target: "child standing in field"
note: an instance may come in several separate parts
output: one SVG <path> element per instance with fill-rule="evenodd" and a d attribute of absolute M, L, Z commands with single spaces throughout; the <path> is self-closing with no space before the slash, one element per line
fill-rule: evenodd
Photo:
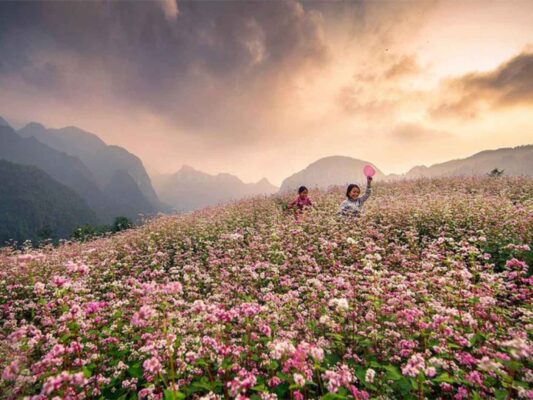
<path fill-rule="evenodd" d="M 340 205 L 339 214 L 343 216 L 358 217 L 363 206 L 363 205 L 370 196 L 371 194 L 371 187 L 372 177 L 368 176 L 367 179 L 367 184 L 365 193 L 360 197 L 359 196 L 361 191 L 358 185 L 354 184 L 350 184 L 347 188 L 346 195 L 347 199 Z"/>
<path fill-rule="evenodd" d="M 312 202 L 308 196 L 308 190 L 305 186 L 301 186 L 298 190 L 298 197 L 294 201 L 290 203 L 288 209 L 294 209 L 295 220 L 298 220 L 300 216 L 306 207 L 312 206 Z"/>

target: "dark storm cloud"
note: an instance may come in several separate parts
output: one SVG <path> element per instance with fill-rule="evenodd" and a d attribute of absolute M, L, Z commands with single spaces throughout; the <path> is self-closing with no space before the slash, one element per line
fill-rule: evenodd
<path fill-rule="evenodd" d="M 107 86 L 105 90 L 119 100 L 165 116 L 185 128 L 205 132 L 221 126 L 252 130 L 253 124 L 244 115 L 256 112 L 260 105 L 268 105 L 269 99 L 289 90 L 292 77 L 310 68 L 319 68 L 327 61 L 328 51 L 323 38 L 321 13 L 312 9 L 306 9 L 297 1 L 255 2 L 180 2 L 175 9 L 168 1 L 148 2 L 54 2 L 0 2 L 0 78 L 19 79 L 32 88 L 41 88 L 49 95 L 66 98 L 82 98 L 90 85 L 81 86 L 79 82 L 94 79 L 99 91 L 104 80 Z M 103 93 L 88 93 L 94 96 Z"/>
<path fill-rule="evenodd" d="M 518 105 L 533 105 L 533 52 L 523 52 L 492 71 L 470 73 L 446 82 L 443 89 L 443 100 L 429 111 L 433 117 L 457 117 L 470 118 L 474 117 L 484 108 L 494 109 Z"/>

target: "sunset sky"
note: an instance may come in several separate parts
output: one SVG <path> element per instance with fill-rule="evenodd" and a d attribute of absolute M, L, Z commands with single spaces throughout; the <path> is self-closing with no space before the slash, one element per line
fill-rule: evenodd
<path fill-rule="evenodd" d="M 247 181 L 256 181 L 265 176 L 275 184 L 323 156 L 345 155 L 370 161 L 387 173 L 401 173 L 416 165 L 429 164 L 467 156 L 484 149 L 533 144 L 533 1 L 330 1 L 201 1 L 175 2 L 171 0 L 135 2 L 0 2 L 0 114 L 17 127 L 34 120 L 52 128 L 74 125 L 97 134 L 108 143 L 120 145 L 142 158 L 149 172 L 174 172 L 185 164 L 210 173 L 230 172 Z"/>

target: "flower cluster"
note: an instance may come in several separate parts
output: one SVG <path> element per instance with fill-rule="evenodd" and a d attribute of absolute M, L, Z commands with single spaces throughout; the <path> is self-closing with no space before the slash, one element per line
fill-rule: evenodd
<path fill-rule="evenodd" d="M 298 399 L 441 398 L 452 399 L 533 398 L 533 312 L 532 307 L 533 179 L 450 178 L 375 184 L 374 194 L 357 221 L 337 217 L 336 210 L 343 197 L 343 188 L 311 192 L 316 207 L 305 212 L 297 223 L 283 205 L 290 198 L 279 196 L 250 199 L 185 215 L 158 217 L 140 228 L 82 244 L 69 242 L 39 249 L 0 249 L 0 399 L 133 399 Z"/>

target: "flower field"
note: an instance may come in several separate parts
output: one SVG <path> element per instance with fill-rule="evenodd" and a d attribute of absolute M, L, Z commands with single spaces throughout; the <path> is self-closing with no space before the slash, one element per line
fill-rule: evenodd
<path fill-rule="evenodd" d="M 315 205 L 298 224 L 284 206 L 290 198 L 274 197 L 247 200 L 186 215 L 156 218 L 141 228 L 87 243 L 66 243 L 57 248 L 21 251 L 0 249 L 0 398 L 65 399 L 317 399 L 533 399 L 533 315 L 532 304 L 533 180 L 524 178 L 453 178 L 377 184 L 359 220 L 339 219 L 336 214 L 344 189 L 310 193 Z"/>

